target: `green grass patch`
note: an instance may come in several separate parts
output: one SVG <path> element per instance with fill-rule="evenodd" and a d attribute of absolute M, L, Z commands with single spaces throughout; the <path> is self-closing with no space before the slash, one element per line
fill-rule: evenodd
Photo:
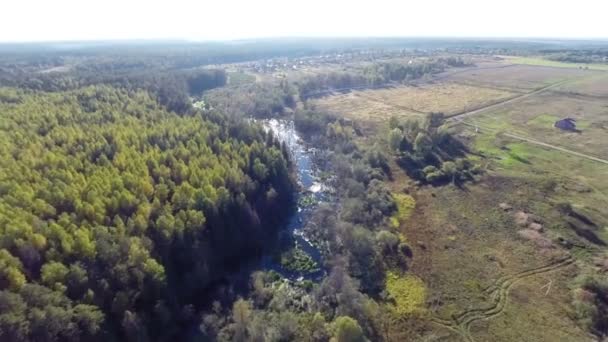
<path fill-rule="evenodd" d="M 409 218 L 415 206 L 415 200 L 412 196 L 405 194 L 392 194 L 397 207 L 397 210 L 390 219 L 390 223 L 394 228 L 398 228 L 402 224 Z"/>
<path fill-rule="evenodd" d="M 496 146 L 496 134 L 481 134 L 476 136 L 475 141 L 475 150 L 489 157 L 499 157 L 503 152 L 500 148 Z"/>
<path fill-rule="evenodd" d="M 558 117 L 546 114 L 542 114 L 528 121 L 527 125 L 539 128 L 554 129 L 554 125 L 556 121 L 561 120 Z M 576 129 L 585 129 L 589 128 L 591 124 L 589 121 L 576 119 Z"/>
<path fill-rule="evenodd" d="M 481 292 L 483 289 L 482 285 L 480 284 L 479 280 L 475 279 L 470 279 L 465 281 L 464 281 L 463 285 L 473 292 L 474 291 Z"/>
<path fill-rule="evenodd" d="M 565 68 L 587 68 L 590 70 L 597 70 L 608 71 L 608 64 L 593 64 L 573 63 L 554 61 L 537 57 L 508 57 L 507 60 L 512 63 L 516 64 L 520 64 L 542 66 L 554 67 Z"/>
<path fill-rule="evenodd" d="M 553 193 L 552 198 L 554 202 L 569 202 L 594 211 L 596 216 L 603 218 L 597 221 L 601 227 L 608 218 L 605 214 L 605 204 L 608 199 L 608 185 L 606 181 L 608 174 L 608 168 L 604 165 L 562 152 L 523 142 L 516 142 L 497 133 L 484 132 L 475 136 L 474 149 L 481 153 L 480 162 L 489 165 L 494 165 L 501 175 L 525 179 L 535 179 L 539 177 L 543 179 L 554 179 L 567 184 L 580 184 L 590 189 L 586 191 L 575 191 L 571 185 L 567 187 L 559 186 L 557 192 Z"/>
<path fill-rule="evenodd" d="M 517 164 L 531 164 L 529 157 L 532 153 L 528 144 L 523 143 L 501 143 L 497 134 L 481 134 L 476 137 L 475 144 L 475 149 L 487 157 L 498 159 L 498 164 L 503 167 L 512 167 Z"/>
<path fill-rule="evenodd" d="M 421 279 L 413 275 L 405 275 L 403 276 L 395 272 L 389 271 L 386 277 L 386 289 L 392 301 L 390 307 L 393 312 L 398 315 L 405 315 L 423 311 L 426 298 L 427 290 L 425 285 Z"/>
<path fill-rule="evenodd" d="M 559 118 L 551 115 L 545 114 L 541 114 L 543 115 L 539 115 L 532 119 L 527 122 L 528 126 L 529 125 L 545 128 L 553 128 L 555 122 L 559 120 Z"/>
<path fill-rule="evenodd" d="M 531 153 L 528 145 L 524 143 L 512 143 L 506 145 L 506 155 L 500 159 L 500 163 L 504 166 L 511 166 L 516 163 L 531 164 L 529 157 Z"/>
<path fill-rule="evenodd" d="M 489 112 L 491 113 L 481 114 L 473 120 L 467 120 L 470 124 L 475 125 L 477 124 L 482 131 L 492 130 L 495 131 L 506 131 L 522 135 L 526 135 L 527 134 L 526 130 L 521 130 L 520 127 L 513 125 L 509 120 L 505 120 L 505 117 L 511 116 L 509 113 L 499 112 Z M 547 118 L 542 118 L 539 120 L 547 120 Z M 552 122 L 551 126 L 554 124 Z"/>
<path fill-rule="evenodd" d="M 577 119 L 576 124 L 576 128 L 582 130 L 590 128 L 591 124 L 591 122 Z"/>

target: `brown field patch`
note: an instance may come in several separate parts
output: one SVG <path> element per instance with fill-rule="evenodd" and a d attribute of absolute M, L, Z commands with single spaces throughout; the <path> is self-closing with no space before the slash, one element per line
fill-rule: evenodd
<path fill-rule="evenodd" d="M 414 87 L 410 86 L 364 91 L 362 95 L 369 99 L 383 102 L 392 105 L 411 109 L 412 111 L 428 113 L 431 112 L 442 112 L 449 115 L 467 111 L 506 99 L 515 95 L 514 93 L 506 91 L 481 87 L 448 83 L 441 83 L 437 84 L 431 84 Z"/>
<path fill-rule="evenodd" d="M 507 99 L 517 94 L 502 90 L 449 83 L 438 83 L 418 86 L 405 86 L 390 88 L 355 91 L 349 93 L 329 96 L 314 100 L 315 104 L 320 108 L 351 119 L 378 123 L 388 120 L 391 116 L 404 117 L 419 116 L 424 113 L 435 112 L 441 112 L 450 115 L 478 108 Z"/>
<path fill-rule="evenodd" d="M 365 133 L 372 133 L 377 126 L 387 121 L 390 117 L 394 116 L 403 118 L 410 117 L 419 117 L 422 115 L 414 111 L 401 108 L 379 101 L 370 99 L 359 94 L 366 92 L 351 92 L 351 93 L 329 96 L 309 101 L 315 104 L 319 109 L 324 110 L 342 117 L 348 118 L 364 124 L 364 128 L 369 131 Z"/>
<path fill-rule="evenodd" d="M 448 75 L 445 80 L 464 84 L 468 84 L 477 86 L 499 88 L 514 91 L 529 91 L 572 78 L 581 77 L 599 73 L 594 71 L 574 69 L 545 67 L 541 66 L 515 65 L 503 65 L 505 66 L 487 67 L 482 67 Z"/>
<path fill-rule="evenodd" d="M 605 73 L 562 85 L 556 88 L 556 91 L 566 93 L 566 95 L 580 95 L 602 99 L 608 102 L 608 74 Z"/>

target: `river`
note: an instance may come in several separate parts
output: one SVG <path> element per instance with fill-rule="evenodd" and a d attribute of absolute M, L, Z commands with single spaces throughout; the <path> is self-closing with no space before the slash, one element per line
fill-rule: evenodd
<path fill-rule="evenodd" d="M 316 263 L 318 269 L 311 271 L 297 271 L 284 266 L 276 256 L 276 252 L 272 255 L 264 255 L 261 259 L 261 269 L 266 270 L 273 270 L 289 280 L 320 280 L 326 273 L 320 251 L 306 236 L 304 229 L 314 210 L 320 203 L 330 199 L 329 187 L 320 180 L 319 171 L 314 162 L 314 156 L 316 149 L 308 147 L 296 130 L 293 121 L 270 119 L 261 122 L 266 131 L 272 131 L 278 139 L 286 144 L 291 155 L 291 159 L 297 173 L 297 181 L 299 185 L 299 189 L 296 195 L 297 207 L 288 220 L 286 226 L 281 232 L 281 241 L 293 241 L 293 248 L 301 250 Z"/>

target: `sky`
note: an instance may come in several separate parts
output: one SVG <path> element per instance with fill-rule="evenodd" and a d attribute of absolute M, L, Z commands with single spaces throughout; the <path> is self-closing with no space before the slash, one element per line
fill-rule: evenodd
<path fill-rule="evenodd" d="M 499 0 L 299 0 L 168 0 L 164 1 L 150 0 L 3 0 L 0 16 L 0 42 L 137 39 L 226 40 L 277 37 L 377 37 L 381 36 L 426 37 L 540 37 L 563 38 L 608 38 L 608 27 L 605 20 L 608 9 L 608 0 Z"/>

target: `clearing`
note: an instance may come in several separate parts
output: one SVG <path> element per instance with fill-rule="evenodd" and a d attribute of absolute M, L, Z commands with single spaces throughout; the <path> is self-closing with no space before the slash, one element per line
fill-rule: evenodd
<path fill-rule="evenodd" d="M 448 83 L 436 83 L 417 86 L 403 86 L 387 88 L 353 91 L 348 93 L 329 96 L 314 100 L 315 104 L 321 108 L 337 113 L 355 120 L 360 120 L 376 122 L 387 120 L 392 116 L 404 117 L 432 112 L 443 112 L 447 115 L 451 115 L 472 110 L 505 100 L 518 94 L 503 90 L 467 85 Z"/>
<path fill-rule="evenodd" d="M 563 68 L 559 69 L 550 67 L 523 65 L 514 65 L 502 64 L 494 67 L 468 69 L 461 72 L 446 75 L 445 79 L 452 82 L 472 85 L 477 86 L 498 88 L 514 92 L 527 92 L 534 90 L 563 81 L 593 75 L 599 73 L 595 71 Z"/>

